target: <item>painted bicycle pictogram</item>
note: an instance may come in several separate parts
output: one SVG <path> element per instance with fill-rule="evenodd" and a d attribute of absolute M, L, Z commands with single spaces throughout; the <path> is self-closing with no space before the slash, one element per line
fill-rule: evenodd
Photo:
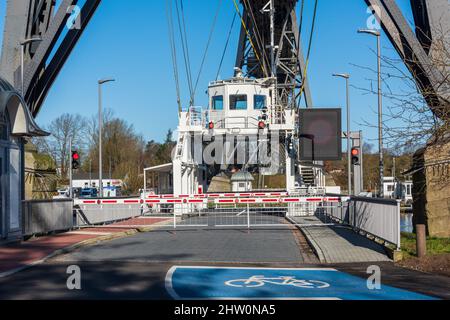
<path fill-rule="evenodd" d="M 330 287 L 330 284 L 322 281 L 312 280 L 299 280 L 294 277 L 288 276 L 272 278 L 267 278 L 263 276 L 253 276 L 247 279 L 238 279 L 226 281 L 225 285 L 232 287 L 241 288 L 254 288 L 261 287 L 267 284 L 277 285 L 282 286 L 290 286 L 307 289 L 322 289 Z"/>

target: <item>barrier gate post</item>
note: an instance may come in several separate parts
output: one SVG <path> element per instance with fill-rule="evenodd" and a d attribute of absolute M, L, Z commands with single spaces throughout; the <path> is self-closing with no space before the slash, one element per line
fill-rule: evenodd
<path fill-rule="evenodd" d="M 173 210 L 173 216 L 174 218 L 173 222 L 174 230 L 178 229 L 177 228 L 176 221 L 176 210 Z"/>
<path fill-rule="evenodd" d="M 247 225 L 249 231 L 250 229 L 250 206 L 247 202 Z"/>

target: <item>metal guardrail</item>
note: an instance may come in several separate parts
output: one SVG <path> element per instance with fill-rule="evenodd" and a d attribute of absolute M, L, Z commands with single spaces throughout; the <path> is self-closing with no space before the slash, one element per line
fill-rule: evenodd
<path fill-rule="evenodd" d="M 23 236 L 30 236 L 38 234 L 43 234 L 51 232 L 69 230 L 74 227 L 73 211 L 73 201 L 70 199 L 63 199 L 61 200 L 23 201 L 22 206 L 22 230 Z"/>
<path fill-rule="evenodd" d="M 107 224 L 128 219 L 142 215 L 141 203 L 136 204 L 109 206 L 106 211 L 103 205 L 83 206 L 74 205 L 73 199 L 59 199 L 57 200 L 27 201 L 23 201 L 22 206 L 22 236 L 26 237 L 35 235 L 46 234 L 52 232 L 65 231 L 80 227 L 102 224 Z"/>
<path fill-rule="evenodd" d="M 339 204 L 333 203 L 326 204 L 329 208 L 327 211 L 330 216 L 344 224 L 347 224 L 356 230 L 365 232 L 380 239 L 395 245 L 399 250 L 401 243 L 400 203 L 394 200 L 369 198 L 363 197 L 352 197 L 348 202 Z"/>

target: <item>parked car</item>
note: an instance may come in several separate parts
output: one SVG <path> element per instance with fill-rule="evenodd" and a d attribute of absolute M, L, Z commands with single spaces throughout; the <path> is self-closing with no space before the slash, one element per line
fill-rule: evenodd
<path fill-rule="evenodd" d="M 374 197 L 372 192 L 363 192 L 358 195 L 360 197 L 365 197 L 372 198 Z"/>
<path fill-rule="evenodd" d="M 56 200 L 59 199 L 66 199 L 70 198 L 70 195 L 69 188 L 64 188 L 66 189 L 60 189 L 56 192 L 58 192 L 58 195 L 57 195 L 52 198 Z M 80 188 L 72 188 L 72 194 L 74 198 L 78 198 L 80 196 L 82 189 Z"/>
<path fill-rule="evenodd" d="M 54 200 L 62 199 L 66 199 L 70 197 L 69 193 L 69 189 L 61 189 L 57 191 L 58 193 L 58 195 L 53 197 Z"/>
<path fill-rule="evenodd" d="M 80 194 L 80 198 L 97 198 L 98 196 L 98 192 L 96 188 L 84 188 L 86 189 L 82 189 Z"/>

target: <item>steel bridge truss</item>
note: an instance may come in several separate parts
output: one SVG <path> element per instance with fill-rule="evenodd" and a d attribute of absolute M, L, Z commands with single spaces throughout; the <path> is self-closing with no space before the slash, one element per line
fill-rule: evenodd
<path fill-rule="evenodd" d="M 81 8 L 75 7 L 79 0 L 62 0 L 57 8 L 55 0 L 24 0 L 18 1 L 8 0 L 2 54 L 0 64 L 1 76 L 17 88 L 21 88 L 20 63 L 20 41 L 38 36 L 42 38 L 41 43 L 33 43 L 25 46 L 24 95 L 33 115 L 37 115 L 51 87 L 60 71 L 102 0 L 86 0 Z M 450 49 L 450 13 L 448 0 L 410 0 L 416 27 L 415 33 L 411 28 L 394 0 L 364 0 L 374 11 L 388 37 L 411 72 L 418 86 L 432 111 L 440 118 L 448 117 L 448 110 L 450 102 L 450 63 L 448 53 Z M 279 104 L 285 107 L 291 108 L 296 106 L 302 88 L 307 107 L 312 107 L 312 101 L 305 70 L 305 62 L 300 41 L 300 32 L 295 10 L 299 0 L 276 0 L 274 4 L 275 67 L 274 74 L 277 79 Z M 267 9 L 270 0 L 240 0 L 244 8 L 242 16 L 243 22 L 241 29 L 236 64 L 240 68 L 250 77 L 261 78 L 270 77 L 272 73 L 271 44 L 271 17 Z M 63 32 L 77 8 L 79 10 L 75 27 Z"/>
<path fill-rule="evenodd" d="M 446 0 L 410 0 L 416 28 L 415 33 L 412 29 L 394 0 L 364 0 L 373 10 L 382 27 L 400 56 L 410 71 L 429 106 L 436 116 L 448 120 L 450 104 L 450 58 L 449 54 L 450 50 L 450 3 Z"/>
<path fill-rule="evenodd" d="M 276 69 L 273 73 L 277 80 L 278 93 L 277 104 L 289 108 L 296 108 L 300 95 L 300 91 L 303 87 L 307 107 L 312 107 L 312 100 L 305 70 L 305 61 L 300 40 L 300 30 L 297 22 L 296 7 L 298 0 L 281 0 L 275 2 L 274 26 L 275 42 L 275 63 Z M 268 8 L 269 0 L 241 0 L 244 10 L 242 17 L 243 23 L 241 30 L 236 62 L 236 66 L 245 72 L 245 76 L 256 78 L 268 78 L 272 75 L 270 14 Z"/>
<path fill-rule="evenodd" d="M 20 53 L 21 48 L 20 44 L 23 40 L 33 38 L 40 38 L 41 42 L 34 42 L 24 47 L 24 78 L 23 84 L 24 90 L 23 95 L 33 115 L 37 115 L 53 83 L 99 5 L 102 0 L 86 0 L 82 6 L 77 6 L 79 0 L 62 0 L 56 9 L 56 0 L 27 0 L 15 1 L 9 0 L 7 7 L 7 14 L 5 24 L 5 38 L 3 43 L 2 54 L 0 65 L 1 75 L 17 88 L 22 88 Z"/>

